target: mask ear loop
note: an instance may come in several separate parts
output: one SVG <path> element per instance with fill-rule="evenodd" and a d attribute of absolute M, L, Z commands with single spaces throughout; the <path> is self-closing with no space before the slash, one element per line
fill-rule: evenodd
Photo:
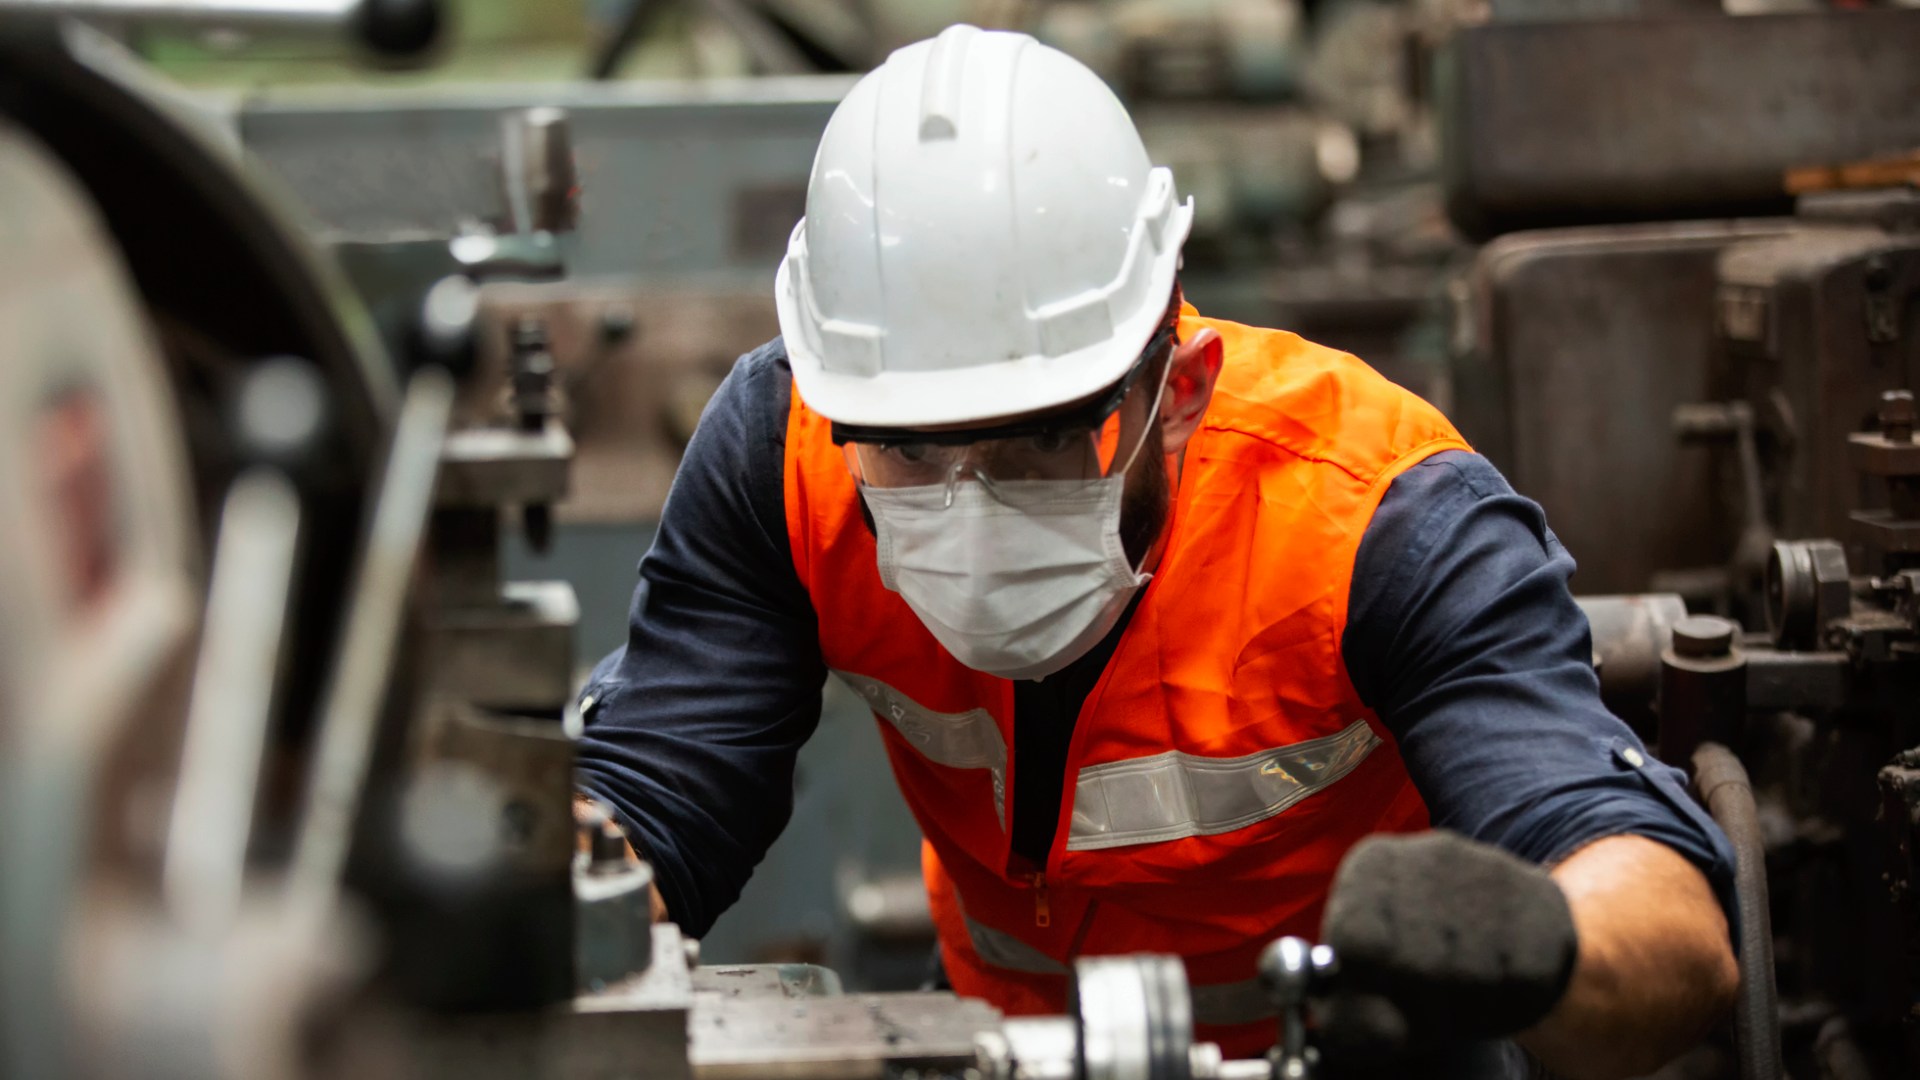
<path fill-rule="evenodd" d="M 1109 477 L 1123 475 L 1129 470 L 1143 448 L 1149 431 L 1159 422 L 1159 410 L 1169 378 L 1174 358 L 1173 354 L 1178 345 L 1177 337 L 1171 342 L 1162 373 L 1152 403 L 1146 416 L 1146 422 L 1125 462 L 1120 468 L 1109 473 Z"/>

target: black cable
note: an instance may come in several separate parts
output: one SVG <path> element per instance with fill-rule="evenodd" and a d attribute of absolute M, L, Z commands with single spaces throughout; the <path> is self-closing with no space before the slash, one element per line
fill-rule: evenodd
<path fill-rule="evenodd" d="M 1779 1029 L 1777 993 L 1765 861 L 1756 803 L 1745 767 L 1725 745 L 1705 741 L 1693 752 L 1694 783 L 1705 806 L 1733 844 L 1736 856 L 1736 890 L 1741 926 L 1739 948 L 1740 986 L 1735 1015 L 1737 1052 L 1742 1080 L 1785 1080 Z"/>

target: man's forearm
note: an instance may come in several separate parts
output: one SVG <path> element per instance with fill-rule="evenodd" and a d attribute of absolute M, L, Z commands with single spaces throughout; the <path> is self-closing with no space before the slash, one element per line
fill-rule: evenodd
<path fill-rule="evenodd" d="M 1572 1080 L 1609 1080 L 1648 1073 L 1690 1045 L 1730 1006 L 1737 988 L 1738 972 L 1725 917 L 1706 879 L 1695 866 L 1663 844 L 1639 836 L 1616 836 L 1588 844 L 1560 863 L 1551 874 L 1568 898 L 1580 942 L 1572 983 L 1552 1014 L 1517 1040 L 1548 1067 Z"/>

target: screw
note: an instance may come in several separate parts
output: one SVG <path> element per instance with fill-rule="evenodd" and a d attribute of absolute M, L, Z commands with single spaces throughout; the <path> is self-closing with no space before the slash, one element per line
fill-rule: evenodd
<path fill-rule="evenodd" d="M 1678 656 L 1698 659 L 1709 659 L 1729 656 L 1738 627 L 1730 620 L 1715 616 L 1689 616 L 1673 626 L 1673 649 Z"/>
<path fill-rule="evenodd" d="M 577 819 L 576 829 L 588 854 L 590 870 L 597 873 L 613 872 L 626 869 L 630 864 L 627 844 L 618 824 L 606 807 L 595 801 Z"/>
<path fill-rule="evenodd" d="M 557 412 L 553 390 L 556 368 L 545 323 L 535 316 L 520 316 L 509 331 L 512 366 L 510 384 L 511 406 L 521 430 L 535 432 L 543 428 L 547 419 Z"/>
<path fill-rule="evenodd" d="M 1885 291 L 1891 286 L 1893 277 L 1892 270 L 1884 255 L 1874 255 L 1867 259 L 1864 266 L 1863 283 L 1866 289 L 1875 292 Z"/>
<path fill-rule="evenodd" d="M 599 332 L 602 343 L 611 346 L 627 340 L 633 333 L 638 323 L 632 310 L 623 304 L 610 307 L 601 313 L 599 321 Z"/>
<path fill-rule="evenodd" d="M 1916 418 L 1916 408 L 1913 392 L 1905 389 L 1886 390 L 1881 394 L 1878 418 L 1883 436 L 1893 442 L 1912 442 Z"/>

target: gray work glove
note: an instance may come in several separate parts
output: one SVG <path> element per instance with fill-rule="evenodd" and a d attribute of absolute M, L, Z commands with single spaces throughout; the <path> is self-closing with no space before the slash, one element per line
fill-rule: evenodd
<path fill-rule="evenodd" d="M 1444 830 L 1410 835 L 1376 835 L 1360 841 L 1343 861 L 1333 883 L 1321 937 L 1336 953 L 1339 971 L 1332 995 L 1317 1003 L 1314 1015 L 1327 1058 L 1380 1062 L 1444 1045 L 1512 1035 L 1544 1019 L 1567 990 L 1577 953 L 1577 936 L 1566 897 L 1544 870 L 1496 848 Z"/>

